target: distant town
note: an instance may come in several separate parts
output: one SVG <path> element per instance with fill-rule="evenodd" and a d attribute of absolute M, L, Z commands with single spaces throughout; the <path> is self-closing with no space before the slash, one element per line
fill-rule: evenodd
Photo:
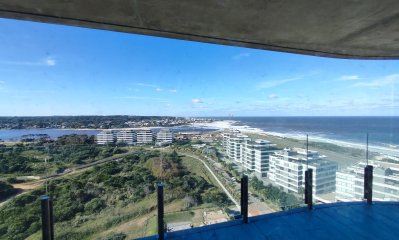
<path fill-rule="evenodd" d="M 151 127 L 168 127 L 185 125 L 197 122 L 208 122 L 212 121 L 211 119 L 197 118 L 191 118 L 159 116 L 129 116 L 117 115 L 115 116 L 56 116 L 34 117 L 0 117 L 0 129 L 76 129 L 103 129 L 126 128 Z"/>

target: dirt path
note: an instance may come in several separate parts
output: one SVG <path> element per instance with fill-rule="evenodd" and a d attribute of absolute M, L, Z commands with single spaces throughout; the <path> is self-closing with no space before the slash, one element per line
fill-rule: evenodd
<path fill-rule="evenodd" d="M 15 184 L 12 184 L 13 187 L 17 189 L 21 189 L 23 191 L 1 202 L 0 203 L 0 207 L 1 207 L 11 200 L 43 185 L 46 181 L 50 181 L 56 179 L 71 175 L 75 175 L 87 170 L 87 169 L 96 165 L 97 165 L 109 162 L 109 161 L 118 160 L 125 156 L 129 155 L 134 151 L 130 149 L 127 153 L 119 154 L 118 155 L 102 159 L 95 162 L 90 163 L 74 167 L 71 171 L 66 172 L 50 176 L 46 178 L 35 181 L 28 182 Z"/>

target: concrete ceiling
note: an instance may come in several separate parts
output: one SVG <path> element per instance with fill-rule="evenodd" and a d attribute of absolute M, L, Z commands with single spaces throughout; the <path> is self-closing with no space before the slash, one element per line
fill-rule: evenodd
<path fill-rule="evenodd" d="M 399 59 L 399 0 L 393 0 L 209 0 L 0 0 L 0 17 L 70 25 L 116 31 L 196 41 L 304 54 L 330 57 L 368 59 Z"/>

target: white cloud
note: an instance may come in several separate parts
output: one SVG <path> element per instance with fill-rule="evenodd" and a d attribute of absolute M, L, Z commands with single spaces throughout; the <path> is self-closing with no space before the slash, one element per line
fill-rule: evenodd
<path fill-rule="evenodd" d="M 0 62 L 2 64 L 13 65 L 17 65 L 34 66 L 55 66 L 57 62 L 56 62 L 55 58 L 51 57 L 45 57 L 47 58 L 37 61 L 4 61 Z"/>
<path fill-rule="evenodd" d="M 277 99 L 279 96 L 275 94 L 269 94 L 268 97 L 268 99 Z"/>
<path fill-rule="evenodd" d="M 233 56 L 233 60 L 239 60 L 243 58 L 249 57 L 251 55 L 249 53 L 243 52 L 245 53 L 241 53 Z"/>
<path fill-rule="evenodd" d="M 139 96 L 126 96 L 121 98 L 128 99 L 144 100 L 152 100 L 161 101 L 165 101 L 168 99 L 160 98 L 149 97 Z"/>
<path fill-rule="evenodd" d="M 56 60 L 54 58 L 50 57 L 49 57 L 45 59 L 44 62 L 46 65 L 51 66 L 55 66 L 56 64 Z"/>
<path fill-rule="evenodd" d="M 193 100 L 192 98 L 192 103 L 196 104 L 199 103 L 203 103 L 203 101 L 201 99 L 195 98 Z"/>
<path fill-rule="evenodd" d="M 399 74 L 391 74 L 393 75 L 388 75 L 376 80 L 365 82 L 359 82 L 353 85 L 355 87 L 380 87 L 394 84 L 399 83 Z"/>
<path fill-rule="evenodd" d="M 358 80 L 361 78 L 357 75 L 343 75 L 345 76 L 341 76 L 339 79 L 339 80 L 344 81 L 351 81 Z"/>
<path fill-rule="evenodd" d="M 259 90 L 271 88 L 284 84 L 290 82 L 295 81 L 301 79 L 300 77 L 295 77 L 297 78 L 293 78 L 278 80 L 264 81 L 258 84 L 257 89 Z"/>
<path fill-rule="evenodd" d="M 155 91 L 158 92 L 167 91 L 171 93 L 175 93 L 178 91 L 175 89 L 164 89 L 159 86 L 159 85 L 143 83 L 134 83 L 134 85 L 142 87 L 151 88 Z"/>
<path fill-rule="evenodd" d="M 139 86 L 153 88 L 159 88 L 159 86 L 151 84 L 141 83 L 135 83 L 136 86 Z"/>

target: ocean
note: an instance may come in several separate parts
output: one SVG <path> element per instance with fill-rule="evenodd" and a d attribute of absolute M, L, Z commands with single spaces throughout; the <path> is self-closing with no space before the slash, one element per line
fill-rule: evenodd
<path fill-rule="evenodd" d="M 399 117 L 231 117 L 229 118 L 217 118 L 221 120 L 234 120 L 236 126 L 246 126 L 259 129 L 265 132 L 286 137 L 303 138 L 308 134 L 309 138 L 327 140 L 332 140 L 358 144 L 366 144 L 366 134 L 369 134 L 369 145 L 388 147 L 391 148 L 399 148 Z"/>

